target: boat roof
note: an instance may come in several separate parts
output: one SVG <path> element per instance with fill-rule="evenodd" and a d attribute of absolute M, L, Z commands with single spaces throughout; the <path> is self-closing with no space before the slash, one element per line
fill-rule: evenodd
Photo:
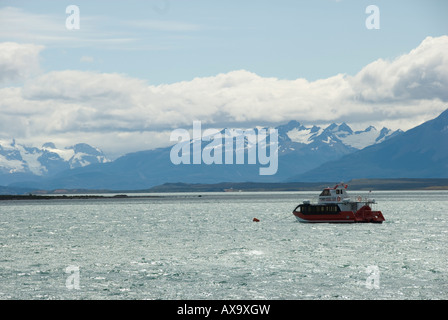
<path fill-rule="evenodd" d="M 348 185 L 341 182 L 340 184 L 336 184 L 333 188 L 329 187 L 324 188 L 324 190 L 330 190 L 339 189 L 337 188 L 341 189 L 344 188 L 342 189 L 347 189 Z"/>

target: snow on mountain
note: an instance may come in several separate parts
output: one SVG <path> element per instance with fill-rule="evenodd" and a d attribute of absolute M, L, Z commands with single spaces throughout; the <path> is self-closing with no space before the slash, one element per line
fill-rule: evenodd
<path fill-rule="evenodd" d="M 69 160 L 70 167 L 71 169 L 79 167 L 83 167 L 95 163 L 104 163 L 109 161 L 105 156 L 100 149 L 96 148 L 84 143 L 81 143 L 65 149 L 73 150 L 73 156 Z"/>
<path fill-rule="evenodd" d="M 69 148 L 63 149 L 57 149 L 54 143 L 49 142 L 42 144 L 42 149 L 51 153 L 57 154 L 57 155 L 65 161 L 69 162 L 70 160 L 74 155 L 75 154 L 73 149 Z"/>
<path fill-rule="evenodd" d="M 0 168 L 1 172 L 8 173 L 23 172 L 26 170 L 25 165 L 21 156 L 20 153 L 15 146 L 15 141 L 0 140 Z"/>
<path fill-rule="evenodd" d="M 40 163 L 39 158 L 41 156 L 41 152 L 36 148 L 28 148 L 22 145 L 14 145 L 20 154 L 25 167 L 28 167 L 28 170 L 32 172 L 33 174 L 38 175 L 43 175 L 47 173 L 47 168 Z"/>
<path fill-rule="evenodd" d="M 307 128 L 303 129 L 295 128 L 287 132 L 287 136 L 294 142 L 306 144 L 311 144 L 309 143 L 313 142 L 313 138 L 320 135 L 323 131 L 323 129 L 317 127 L 313 127 L 311 128 Z"/>
<path fill-rule="evenodd" d="M 375 144 L 383 141 L 386 137 L 392 133 L 391 130 L 387 129 L 388 134 L 384 135 L 380 140 L 379 138 L 381 133 L 375 127 L 371 126 L 363 131 L 356 131 L 354 134 L 343 137 L 339 137 L 342 142 L 353 147 L 357 149 L 362 149 L 367 146 Z"/>
<path fill-rule="evenodd" d="M 57 148 L 54 144 L 50 142 L 43 144 L 41 148 L 31 147 L 16 143 L 15 139 L 11 140 L 0 140 L 0 174 L 29 174 L 37 176 L 42 176 L 51 175 L 64 170 L 87 166 L 87 165 L 97 163 L 104 163 L 109 161 L 101 150 L 92 147 L 86 144 L 77 144 L 73 146 L 62 149 Z"/>
<path fill-rule="evenodd" d="M 319 142 L 328 144 L 337 143 L 342 143 L 347 146 L 357 149 L 362 149 L 366 147 L 383 141 L 391 136 L 401 132 L 401 130 L 395 131 L 385 128 L 379 131 L 375 127 L 371 126 L 362 131 L 358 131 L 354 132 L 347 124 L 343 123 L 340 125 L 332 124 L 325 128 L 313 126 L 314 127 L 305 127 L 297 123 L 298 125 L 286 132 L 287 137 L 293 142 L 308 145 Z"/>
<path fill-rule="evenodd" d="M 299 181 L 303 182 L 314 181 L 348 181 L 352 179 L 369 178 L 448 178 L 448 130 L 448 108 L 437 117 L 407 131 L 396 134 L 384 129 L 378 133 L 372 126 L 358 134 L 359 141 L 376 142 L 372 145 L 344 156 L 337 161 L 326 162 L 307 172 L 293 176 L 287 181 Z M 355 139 L 350 142 L 355 143 Z M 383 140 L 385 142 L 377 143 Z"/>
<path fill-rule="evenodd" d="M 24 172 L 25 171 L 23 162 L 20 160 L 9 159 L 4 155 L 0 154 L 0 168 L 2 168 L 2 171 L 6 173 Z"/>
<path fill-rule="evenodd" d="M 27 147 L 10 141 L 0 140 L 0 185 L 33 186 L 44 189 L 71 188 L 81 188 L 123 190 L 141 189 L 168 182 L 207 183 L 222 181 L 279 182 L 298 174 L 305 173 L 328 161 L 333 161 L 373 144 L 377 144 L 400 132 L 384 128 L 379 131 L 372 127 L 355 132 L 346 124 L 332 124 L 326 127 L 312 126 L 305 126 L 296 121 L 291 121 L 284 125 L 277 126 L 278 134 L 278 171 L 273 175 L 259 175 L 259 168 L 263 167 L 255 156 L 251 159 L 258 163 L 249 163 L 249 156 L 258 152 L 261 147 L 266 148 L 272 143 L 271 138 L 261 137 L 266 140 L 266 147 L 256 143 L 255 136 L 259 134 L 261 129 L 266 129 L 269 136 L 269 128 L 256 127 L 252 129 L 224 129 L 220 131 L 222 139 L 203 139 L 199 141 L 191 139 L 182 143 L 182 150 L 194 151 L 193 145 L 199 144 L 203 154 L 221 158 L 224 164 L 228 134 L 231 142 L 230 150 L 235 165 L 209 165 L 203 160 L 201 164 L 191 165 L 174 165 L 171 159 L 172 147 L 141 151 L 124 155 L 110 163 L 100 150 L 83 143 L 62 149 L 57 147 L 52 143 L 46 143 L 40 148 Z M 245 154 L 243 163 L 236 165 L 238 157 L 241 151 Z M 88 164 L 102 164 L 91 166 Z"/>

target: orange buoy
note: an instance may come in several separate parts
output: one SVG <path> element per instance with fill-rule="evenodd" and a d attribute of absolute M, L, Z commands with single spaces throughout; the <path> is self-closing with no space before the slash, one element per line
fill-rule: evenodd
<path fill-rule="evenodd" d="M 256 218 L 253 218 L 253 222 L 259 222 L 260 220 Z"/>

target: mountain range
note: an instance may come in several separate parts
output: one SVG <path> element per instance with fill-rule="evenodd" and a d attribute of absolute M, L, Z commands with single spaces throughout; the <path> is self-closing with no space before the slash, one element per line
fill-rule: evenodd
<path fill-rule="evenodd" d="M 175 165 L 170 160 L 171 147 L 143 151 L 127 154 L 113 161 L 109 161 L 99 149 L 82 143 L 66 149 L 58 149 L 51 143 L 46 143 L 40 148 L 32 148 L 11 142 L 0 141 L 0 185 L 9 185 L 17 187 L 30 187 L 38 189 L 99 189 L 128 190 L 145 189 L 159 184 L 180 182 L 188 183 L 245 182 L 280 182 L 288 179 L 295 175 L 304 173 L 328 161 L 334 161 L 345 155 L 353 153 L 368 146 L 377 144 L 402 134 L 401 130 L 393 131 L 386 128 L 379 130 L 371 126 L 361 131 L 354 131 L 346 124 L 332 124 L 326 127 L 312 126 L 305 126 L 295 120 L 277 127 L 278 133 L 278 172 L 274 175 L 260 176 L 259 171 L 260 164 L 216 165 L 199 164 Z M 247 142 L 244 146 L 246 155 L 250 147 Z M 189 140 L 190 151 L 194 140 Z M 208 144 L 202 140 L 202 149 Z M 258 133 L 260 127 L 253 130 Z"/>
<path fill-rule="evenodd" d="M 45 143 L 41 148 L 27 147 L 12 141 L 0 140 L 0 185 L 14 187 L 51 190 L 58 189 L 84 189 L 137 190 L 146 189 L 167 183 L 214 184 L 224 182 L 286 183 L 291 182 L 346 181 L 363 178 L 448 178 L 448 109 L 437 117 L 405 132 L 399 130 L 395 131 L 385 128 L 378 130 L 372 126 L 360 131 L 354 131 L 346 124 L 332 124 L 326 127 L 307 126 L 295 121 L 276 127 L 278 134 L 278 171 L 273 175 L 259 175 L 260 163 L 228 164 L 173 164 L 170 158 L 171 147 L 142 151 L 126 154 L 113 161 L 109 161 L 102 151 L 86 144 L 80 144 L 59 150 L 53 143 Z M 246 138 L 244 146 L 246 158 L 251 147 Z M 193 150 L 194 139 L 185 142 L 189 151 Z M 202 141 L 201 150 L 205 150 L 210 142 Z M 260 128 L 255 128 L 253 132 L 259 132 Z"/>
<path fill-rule="evenodd" d="M 63 149 L 56 147 L 54 143 L 49 142 L 45 143 L 40 148 L 27 146 L 17 143 L 14 138 L 12 141 L 0 140 L 0 185 L 5 185 L 25 181 L 40 181 L 45 178 L 53 176 L 60 172 L 99 163 L 105 163 L 110 161 L 101 150 L 84 143 L 80 143 Z"/>
<path fill-rule="evenodd" d="M 448 108 L 437 117 L 405 132 L 391 139 L 388 139 L 381 143 L 372 145 L 351 154 L 347 154 L 331 164 L 323 164 L 305 173 L 293 176 L 288 181 L 332 181 L 346 181 L 357 178 L 448 178 Z"/>

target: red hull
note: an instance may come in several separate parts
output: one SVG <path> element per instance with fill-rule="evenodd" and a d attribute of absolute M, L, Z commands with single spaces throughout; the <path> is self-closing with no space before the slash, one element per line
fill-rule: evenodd
<path fill-rule="evenodd" d="M 303 214 L 302 212 L 294 210 L 293 213 L 300 222 L 327 223 L 357 223 L 364 222 L 381 223 L 386 220 L 380 211 L 372 211 L 369 206 L 366 205 L 361 208 L 355 213 L 351 211 L 341 211 L 334 214 Z"/>

